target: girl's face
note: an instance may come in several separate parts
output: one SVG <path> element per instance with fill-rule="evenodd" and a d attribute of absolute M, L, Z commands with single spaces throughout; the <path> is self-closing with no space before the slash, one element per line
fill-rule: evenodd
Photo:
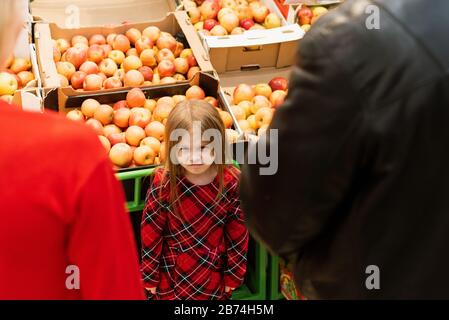
<path fill-rule="evenodd" d="M 186 134 L 177 145 L 177 151 L 176 155 L 179 163 L 187 172 L 191 174 L 198 175 L 205 173 L 211 166 L 214 162 L 215 158 L 215 154 L 214 149 L 209 141 L 193 141 L 192 135 Z"/>

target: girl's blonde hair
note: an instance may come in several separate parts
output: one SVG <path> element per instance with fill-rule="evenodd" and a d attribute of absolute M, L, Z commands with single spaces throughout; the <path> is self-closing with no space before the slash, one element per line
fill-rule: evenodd
<path fill-rule="evenodd" d="M 223 193 L 224 177 L 224 171 L 227 164 L 227 147 L 224 124 L 217 109 L 205 101 L 199 100 L 186 100 L 177 104 L 170 113 L 166 123 L 164 140 L 166 144 L 165 153 L 165 170 L 164 179 L 168 179 L 169 183 L 170 196 L 169 200 L 176 214 L 180 217 L 179 210 L 179 200 L 177 186 L 177 179 L 185 174 L 185 170 L 181 165 L 173 163 L 170 158 L 171 150 L 176 146 L 179 141 L 170 141 L 170 137 L 174 129 L 183 129 L 190 132 L 193 127 L 193 123 L 198 120 L 201 124 L 201 134 L 209 129 L 214 129 L 219 131 L 221 152 L 215 152 L 216 157 L 212 166 L 216 167 L 219 184 L 217 199 L 219 199 Z"/>

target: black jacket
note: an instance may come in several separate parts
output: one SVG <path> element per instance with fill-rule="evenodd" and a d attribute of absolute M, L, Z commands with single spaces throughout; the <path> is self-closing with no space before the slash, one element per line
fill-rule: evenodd
<path fill-rule="evenodd" d="M 344 299 L 449 298 L 449 0 L 348 0 L 336 10 L 321 18 L 300 43 L 297 64 L 293 71 L 287 101 L 275 114 L 271 127 L 279 130 L 279 168 L 275 175 L 260 176 L 258 164 L 242 166 L 241 198 L 250 228 L 255 236 L 267 244 L 273 252 L 282 256 L 294 255 L 296 261 L 295 272 L 296 282 L 306 297 L 314 299 Z M 366 23 L 370 13 L 374 13 L 379 7 L 380 29 L 368 29 Z M 373 265 L 379 268 L 380 289 L 369 290 L 365 283 L 373 284 L 373 271 L 367 268 Z"/>

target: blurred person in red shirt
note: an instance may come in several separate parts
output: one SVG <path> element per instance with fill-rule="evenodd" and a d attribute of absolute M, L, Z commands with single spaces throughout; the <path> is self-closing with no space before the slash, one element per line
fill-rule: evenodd
<path fill-rule="evenodd" d="M 22 112 L 17 107 L 0 100 L 0 172 L 0 299 L 140 299 L 144 297 L 136 248 L 129 219 L 126 212 L 124 195 L 119 183 L 116 179 L 106 153 L 94 133 L 84 126 L 52 113 L 43 114 Z M 0 65 L 3 70 L 23 24 L 17 2 L 12 0 L 1 0 L 0 5 Z"/>

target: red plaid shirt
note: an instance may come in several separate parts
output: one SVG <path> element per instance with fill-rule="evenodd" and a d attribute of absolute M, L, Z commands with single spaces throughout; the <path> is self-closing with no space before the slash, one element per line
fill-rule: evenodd
<path fill-rule="evenodd" d="M 169 203 L 169 182 L 163 176 L 163 170 L 157 170 L 147 195 L 147 201 L 143 216 L 142 227 L 142 272 L 145 288 L 157 287 L 156 299 L 215 300 L 230 299 L 230 294 L 225 294 L 225 286 L 236 288 L 242 284 L 246 270 L 248 239 L 248 232 L 245 226 L 238 194 L 238 180 L 229 171 L 237 169 L 225 169 L 223 196 L 217 202 L 216 197 L 218 190 L 218 179 L 207 185 L 202 186 L 194 185 L 185 178 L 178 179 L 179 209 L 182 219 L 175 214 Z"/>

